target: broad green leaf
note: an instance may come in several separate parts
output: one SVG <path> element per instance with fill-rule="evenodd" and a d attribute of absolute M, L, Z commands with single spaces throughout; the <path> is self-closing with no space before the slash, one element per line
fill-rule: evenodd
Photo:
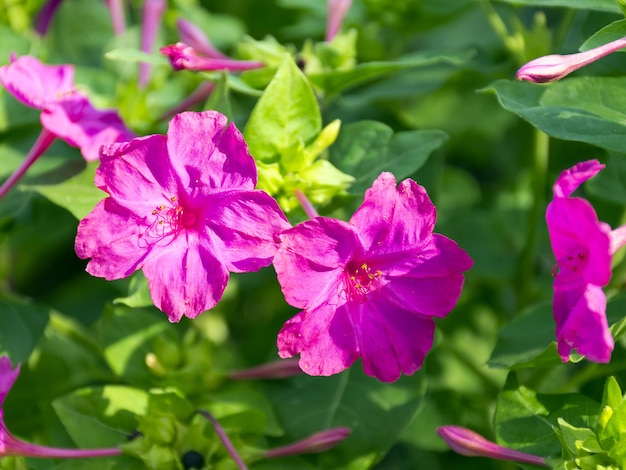
<path fill-rule="evenodd" d="M 386 76 L 398 71 L 442 63 L 446 63 L 457 66 L 467 62 L 474 52 L 462 52 L 454 54 L 443 55 L 438 52 L 425 52 L 411 55 L 394 62 L 367 62 L 359 64 L 349 70 L 339 70 L 317 73 L 313 73 L 308 76 L 312 83 L 327 94 L 332 96 L 358 85 Z"/>
<path fill-rule="evenodd" d="M 594 431 L 585 427 L 574 427 L 562 418 L 557 419 L 558 426 L 567 448 L 572 455 L 577 456 L 581 450 L 592 453 L 604 452 L 598 443 L 596 435 Z"/>
<path fill-rule="evenodd" d="M 321 117 L 319 107 L 313 91 L 306 78 L 289 55 L 285 55 L 283 61 L 272 80 L 252 111 L 244 133 L 251 154 L 256 159 L 266 163 L 276 161 L 290 148 L 302 141 L 306 144 L 318 134 L 322 127 Z"/>
<path fill-rule="evenodd" d="M 137 423 L 135 416 L 145 414 L 148 404 L 148 395 L 145 391 L 125 386 L 109 385 L 104 387 L 84 388 L 55 400 L 53 406 L 61 421 L 72 438 L 79 447 L 86 448 L 111 447 L 127 442 L 128 437 L 136 429 Z"/>
<path fill-rule="evenodd" d="M 79 220 L 85 217 L 88 213 L 92 211 L 96 204 L 106 197 L 106 194 L 99 189 L 94 184 L 94 175 L 99 162 L 92 162 L 87 164 L 86 169 L 73 177 L 59 184 L 51 185 L 36 185 L 30 186 L 30 189 L 34 189 L 49 199 L 56 204 L 66 209 L 75 216 Z"/>
<path fill-rule="evenodd" d="M 496 93 L 502 106 L 518 115 L 549 135 L 560 139 L 586 142 L 617 153 L 626 153 L 626 96 L 623 92 L 626 82 L 626 77 L 574 77 L 547 85 L 543 85 L 509 80 L 499 80 L 484 90 Z"/>
<path fill-rule="evenodd" d="M 343 127 L 336 142 L 330 149 L 329 161 L 343 172 L 352 175 L 357 175 L 357 179 L 350 188 L 350 192 L 354 194 L 362 194 L 383 171 L 388 171 L 394 174 L 398 182 L 414 173 L 425 163 L 429 155 L 446 141 L 448 137 L 443 131 L 431 130 L 394 132 L 391 128 L 382 123 L 374 121 L 360 121 Z"/>
<path fill-rule="evenodd" d="M 581 45 L 579 49 L 581 51 L 585 51 L 608 43 L 626 36 L 626 19 L 622 19 L 611 23 L 594 34 Z"/>
<path fill-rule="evenodd" d="M 491 367 L 512 368 L 553 366 L 560 364 L 561 360 L 557 352 L 555 341 L 555 327 L 551 303 L 543 303 L 531 307 L 518 315 L 501 329 L 499 334 L 498 339 L 488 363 Z"/>
<path fill-rule="evenodd" d="M 503 389 L 498 398 L 496 406 L 495 425 L 498 444 L 528 453 L 545 457 L 557 456 L 561 454 L 562 447 L 558 437 L 554 430 L 558 425 L 559 417 L 576 427 L 595 428 L 599 404 L 584 395 L 574 394 L 540 394 L 518 383 L 515 372 L 511 372 Z"/>
<path fill-rule="evenodd" d="M 14 364 L 26 361 L 39 342 L 49 318 L 49 309 L 26 300 L 15 298 L 0 298 L 0 356 L 5 355 L 9 357 Z"/>
<path fill-rule="evenodd" d="M 500 2 L 523 6 L 550 7 L 565 7 L 575 9 L 590 10 L 605 11 L 609 12 L 620 13 L 620 10 L 615 0 L 496 0 Z"/>
<path fill-rule="evenodd" d="M 291 439 L 301 439 L 315 432 L 338 426 L 346 426 L 352 429 L 351 436 L 335 448 L 319 455 L 319 468 L 367 469 L 377 462 L 398 439 L 402 431 L 419 408 L 424 390 L 421 371 L 410 377 L 404 377 L 392 384 L 386 384 L 363 374 L 360 363 L 356 363 L 350 370 L 331 377 L 317 377 L 299 376 L 280 384 L 268 384 L 268 394 L 274 403 L 281 423 Z"/>

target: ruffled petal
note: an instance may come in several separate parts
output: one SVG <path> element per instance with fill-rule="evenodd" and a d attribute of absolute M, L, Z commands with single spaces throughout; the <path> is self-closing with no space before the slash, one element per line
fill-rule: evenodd
<path fill-rule="evenodd" d="M 302 223 L 291 229 L 285 231 L 280 235 L 281 243 L 273 262 L 281 288 L 287 302 L 297 308 L 307 309 L 314 308 L 339 295 L 338 291 L 342 290 L 342 279 L 345 267 L 358 248 L 356 237 L 351 227 L 345 222 L 328 218 L 318 217 Z"/>
<path fill-rule="evenodd" d="M 86 97 L 78 93 L 72 93 L 71 95 L 45 109 L 41 115 L 41 122 L 44 127 L 73 146 L 80 148 L 84 158 L 88 161 L 98 160 L 100 147 L 118 142 L 124 142 L 134 138 L 132 132 L 128 130 L 115 110 L 98 110 L 94 108 Z"/>
<path fill-rule="evenodd" d="M 45 65 L 33 56 L 21 56 L 8 65 L 0 67 L 0 83 L 17 99 L 28 106 L 40 109 L 44 109 L 59 100 L 66 94 L 75 90 L 74 79 L 74 65 Z"/>
<path fill-rule="evenodd" d="M 159 205 L 170 202 L 170 198 L 178 195 L 178 189 L 176 180 L 168 161 L 165 137 L 161 135 L 153 135 L 136 139 L 129 142 L 110 145 L 102 149 L 101 163 L 96 172 L 95 185 L 109 194 L 120 205 L 135 213 L 139 217 L 147 217 L 146 224 L 151 222 L 150 214 Z"/>
<path fill-rule="evenodd" d="M 112 198 L 107 198 L 96 205 L 92 212 L 79 222 L 75 244 L 75 250 L 78 256 L 83 259 L 92 258 L 87 267 L 87 271 L 92 275 L 104 278 L 108 280 L 120 279 L 128 276 L 141 267 L 143 261 L 153 248 L 147 244 L 139 242 L 146 229 L 142 220 L 138 220 L 135 215 L 119 205 Z"/>
<path fill-rule="evenodd" d="M 280 357 L 285 358 L 300 354 L 299 366 L 307 374 L 317 376 L 329 376 L 340 372 L 351 366 L 358 357 L 359 353 L 353 327 L 349 317 L 349 310 L 345 307 L 335 308 L 329 305 L 324 305 L 309 312 L 301 312 L 285 323 L 278 336 L 278 347 Z"/>
<path fill-rule="evenodd" d="M 178 322 L 183 316 L 194 318 L 201 313 L 214 307 L 221 298 L 227 283 L 229 274 L 225 267 L 215 255 L 212 247 L 198 237 L 197 233 L 193 231 L 187 231 L 178 235 L 167 245 L 154 250 L 143 266 L 143 271 L 148 281 L 152 300 L 155 306 L 166 313 L 171 322 Z"/>
<path fill-rule="evenodd" d="M 569 197 L 582 183 L 591 178 L 605 168 L 605 165 L 600 164 L 598 160 L 591 160 L 579 163 L 573 167 L 562 172 L 556 181 L 553 187 L 553 192 L 555 197 Z"/>
<path fill-rule="evenodd" d="M 580 354 L 595 362 L 609 363 L 614 345 L 614 341 L 611 335 L 606 317 L 606 298 L 601 288 L 593 285 L 587 285 L 582 292 L 578 291 L 555 290 L 554 305 L 555 314 L 566 311 L 567 315 L 562 314 L 558 316 L 566 321 L 557 323 L 557 340 L 559 354 L 564 362 L 568 361 L 570 352 L 574 349 Z"/>
<path fill-rule="evenodd" d="M 272 261 L 280 242 L 279 235 L 291 226 L 274 199 L 265 192 L 257 190 L 251 191 L 231 191 L 224 193 L 213 194 L 211 203 L 207 204 L 208 210 L 206 214 L 206 229 L 211 231 L 221 260 L 232 272 L 244 272 L 257 271 L 262 267 L 268 266 Z"/>
<path fill-rule="evenodd" d="M 191 195 L 197 188 L 242 189 L 253 190 L 257 181 L 256 167 L 241 133 L 232 123 L 227 124 L 227 117 L 215 111 L 206 111 L 201 113 L 187 112 L 176 115 L 170 122 L 167 134 L 167 147 L 172 167 L 180 179 L 181 185 Z"/>
<path fill-rule="evenodd" d="M 357 334 L 365 373 L 384 382 L 392 382 L 398 379 L 401 374 L 411 375 L 422 366 L 425 357 L 432 346 L 435 324 L 432 318 L 423 317 L 389 304 L 382 299 L 359 305 L 359 312 L 352 317 L 358 320 Z"/>
<path fill-rule="evenodd" d="M 374 256 L 378 254 L 386 254 L 409 249 L 416 249 L 427 243 L 432 234 L 436 219 L 436 211 L 424 188 L 412 180 L 408 179 L 402 182 L 397 188 L 394 176 L 390 173 L 383 172 L 374 182 L 371 188 L 366 191 L 363 204 L 354 214 L 349 222 L 354 226 L 362 241 L 365 250 Z"/>

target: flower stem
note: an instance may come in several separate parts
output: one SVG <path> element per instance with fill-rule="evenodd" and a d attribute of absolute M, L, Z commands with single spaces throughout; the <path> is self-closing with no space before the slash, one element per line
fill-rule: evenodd
<path fill-rule="evenodd" d="M 523 64 L 525 61 L 523 51 L 523 47 L 520 47 L 520 41 L 510 34 L 504 22 L 496 10 L 491 4 L 489 0 L 480 0 L 480 4 L 486 14 L 488 20 L 493 30 L 501 39 L 504 45 L 511 55 L 513 55 L 519 64 Z"/>
<path fill-rule="evenodd" d="M 533 189 L 533 204 L 528 215 L 528 227 L 526 240 L 520 254 L 516 272 L 516 283 L 518 302 L 518 308 L 523 307 L 529 300 L 532 282 L 534 275 L 538 224 L 545 205 L 545 188 L 549 154 L 549 136 L 538 129 L 533 129 L 532 171 Z"/>
<path fill-rule="evenodd" d="M 304 192 L 298 189 L 294 189 L 294 194 L 301 206 L 304 210 L 307 216 L 311 219 L 318 217 L 319 215 L 313 206 L 304 193 Z"/>
<path fill-rule="evenodd" d="M 7 180 L 0 187 L 0 199 L 2 199 L 6 194 L 25 173 L 40 156 L 44 153 L 54 140 L 56 136 L 45 128 L 43 128 L 37 140 L 21 164 Z"/>
<path fill-rule="evenodd" d="M 211 422 L 216 433 L 224 446 L 237 465 L 240 470 L 247 470 L 247 467 L 237 452 L 229 438 L 219 423 L 208 411 L 202 410 L 197 410 L 197 412 L 203 416 Z"/>

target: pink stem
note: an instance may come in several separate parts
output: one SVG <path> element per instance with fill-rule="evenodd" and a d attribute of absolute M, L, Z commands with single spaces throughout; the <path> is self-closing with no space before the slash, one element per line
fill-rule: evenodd
<path fill-rule="evenodd" d="M 125 31 L 126 27 L 124 8 L 124 0 L 106 0 L 110 11 L 113 29 L 115 35 L 120 35 Z"/>
<path fill-rule="evenodd" d="M 37 140 L 21 164 L 7 180 L 0 187 L 0 199 L 2 199 L 6 194 L 25 173 L 40 156 L 44 153 L 57 136 L 44 128 L 43 128 Z"/>
<path fill-rule="evenodd" d="M 120 455 L 122 450 L 116 448 L 88 449 L 66 449 L 43 446 L 33 444 L 20 441 L 19 442 L 20 455 L 29 457 L 52 458 L 85 458 L 104 457 Z"/>
<path fill-rule="evenodd" d="M 208 411 L 202 410 L 198 410 L 197 412 L 209 420 L 212 424 L 214 429 L 227 451 L 231 456 L 237 465 L 240 470 L 249 470 L 239 455 L 225 432 L 219 423 Z"/>
<path fill-rule="evenodd" d="M 319 216 L 317 212 L 313 206 L 304 193 L 300 189 L 295 189 L 294 192 L 295 196 L 309 218 L 312 219 Z"/>
<path fill-rule="evenodd" d="M 160 25 L 162 16 L 165 11 L 167 6 L 165 0 L 146 0 L 142 12 L 141 51 L 148 53 L 152 52 L 152 48 Z M 142 61 L 140 64 L 139 81 L 140 88 L 146 86 L 149 80 L 151 65 Z"/>

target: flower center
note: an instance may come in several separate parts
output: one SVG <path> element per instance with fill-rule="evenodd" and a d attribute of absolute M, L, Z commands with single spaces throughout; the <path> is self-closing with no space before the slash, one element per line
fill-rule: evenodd
<path fill-rule="evenodd" d="M 358 300 L 360 303 L 366 301 L 368 294 L 377 291 L 380 285 L 380 280 L 383 273 L 379 270 L 375 269 L 366 263 L 353 260 L 349 262 L 346 268 L 346 273 L 348 278 L 349 296 L 351 300 Z"/>
<path fill-rule="evenodd" d="M 573 249 L 565 256 L 557 260 L 557 263 L 552 271 L 554 277 L 560 276 L 572 279 L 579 277 L 584 271 L 588 263 L 589 257 L 589 253 L 587 247 L 580 246 Z"/>
<path fill-rule="evenodd" d="M 167 237 L 171 235 L 175 235 L 184 229 L 190 228 L 195 224 L 197 219 L 194 213 L 178 203 L 177 197 L 173 196 L 167 199 L 167 205 L 163 204 L 156 207 L 151 213 L 148 219 L 151 223 L 143 234 L 139 234 L 140 245 L 144 243 L 148 246 L 155 244 Z"/>

